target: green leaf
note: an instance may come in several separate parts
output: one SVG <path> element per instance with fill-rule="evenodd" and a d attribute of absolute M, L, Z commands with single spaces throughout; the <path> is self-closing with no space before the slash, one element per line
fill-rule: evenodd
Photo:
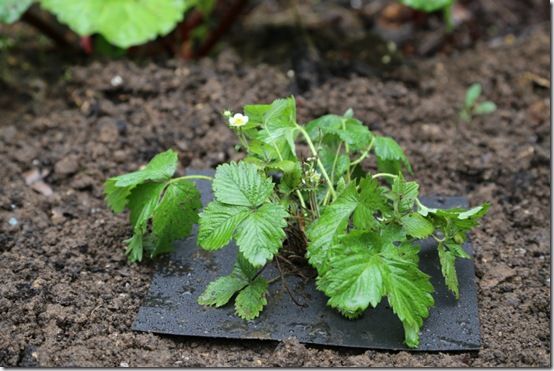
<path fill-rule="evenodd" d="M 134 45 L 139 45 L 172 31 L 178 22 L 182 20 L 185 11 L 197 3 L 192 0 L 119 0 L 115 1 L 97 0 L 76 1 L 72 0 L 41 0 L 42 7 L 56 15 L 59 21 L 66 24 L 74 31 L 82 36 L 87 36 L 98 32 L 111 43 L 122 48 L 127 48 Z"/>
<path fill-rule="evenodd" d="M 414 9 L 425 12 L 430 13 L 444 8 L 452 4 L 453 0 L 400 0 L 401 3 Z"/>
<path fill-rule="evenodd" d="M 349 144 L 351 150 L 360 151 L 368 147 L 373 136 L 373 135 L 365 125 L 360 121 L 356 119 L 348 118 L 343 118 L 344 122 L 344 127 L 339 131 L 337 133 L 341 139 L 345 142 Z"/>
<path fill-rule="evenodd" d="M 282 159 L 290 159 L 291 155 L 295 159 L 295 137 L 298 131 L 296 120 L 296 106 L 294 97 L 274 100 L 269 109 L 265 112 L 262 124 L 263 128 L 259 133 L 259 139 L 268 144 L 276 145 L 283 150 L 286 148 L 288 155 L 284 157 L 281 150 Z"/>
<path fill-rule="evenodd" d="M 200 215 L 198 238 L 199 245 L 206 250 L 216 250 L 228 244 L 238 226 L 249 214 L 249 210 L 247 207 L 226 205 L 216 201 L 209 203 Z"/>
<path fill-rule="evenodd" d="M 19 19 L 32 4 L 34 0 L 0 0 L 0 23 L 5 23 L 9 24 L 13 23 Z"/>
<path fill-rule="evenodd" d="M 383 274 L 383 261 L 381 256 L 376 253 L 375 249 L 365 248 L 358 248 L 350 255 L 346 255 L 343 249 L 342 254 L 332 259 L 331 267 L 322 278 L 318 280 L 318 288 L 324 291 L 327 296 L 329 296 L 328 305 L 341 311 L 347 313 L 355 313 L 365 309 L 371 304 L 374 308 L 378 304 L 385 293 L 385 286 Z"/>
<path fill-rule="evenodd" d="M 397 208 L 400 213 L 404 213 L 412 211 L 416 199 L 417 199 L 419 192 L 419 185 L 415 182 L 412 181 L 406 182 L 401 174 L 397 178 L 395 178 L 392 187 L 392 197 L 393 201 L 397 204 Z"/>
<path fill-rule="evenodd" d="M 266 296 L 268 287 L 268 283 L 263 277 L 257 277 L 253 282 L 240 291 L 235 300 L 235 310 L 237 315 L 241 318 L 247 320 L 252 320 L 259 316 L 264 307 L 267 303 Z"/>
<path fill-rule="evenodd" d="M 274 169 L 282 172 L 283 176 L 279 184 L 279 190 L 284 193 L 290 193 L 294 191 L 300 183 L 302 178 L 302 171 L 301 167 L 300 162 L 296 161 L 286 160 L 271 163 L 266 167 L 269 169 Z"/>
<path fill-rule="evenodd" d="M 459 298 L 459 294 L 458 283 L 457 275 L 455 267 L 455 262 L 456 256 L 449 250 L 445 249 L 441 242 L 438 246 L 438 251 L 439 259 L 441 266 L 441 271 L 444 278 L 447 286 L 454 294 L 457 300 Z"/>
<path fill-rule="evenodd" d="M 117 213 L 122 212 L 127 205 L 129 197 L 134 189 L 137 185 L 148 181 L 157 182 L 162 182 L 170 179 L 173 175 L 176 169 L 178 160 L 177 155 L 172 149 L 157 155 L 141 170 L 110 178 L 105 182 L 104 187 L 105 200 L 112 210 Z"/>
<path fill-rule="evenodd" d="M 416 264 L 408 260 L 402 258 L 395 254 L 390 254 L 390 249 L 389 254 L 385 258 L 386 275 L 385 284 L 388 301 L 394 312 L 402 322 L 405 330 L 405 341 L 408 346 L 416 348 L 419 344 L 419 338 L 418 333 L 423 323 L 423 319 L 429 316 L 429 308 L 434 305 L 434 300 L 432 296 L 434 289 L 430 282 L 430 276 L 420 271 Z"/>
<path fill-rule="evenodd" d="M 408 249 L 402 244 L 400 249 L 390 243 L 385 243 L 381 237 L 373 233 L 355 231 L 350 233 L 350 237 L 341 240 L 342 247 L 334 250 L 329 269 L 318 279 L 317 285 L 329 298 L 328 304 L 333 307 L 348 315 L 356 314 L 365 309 L 370 305 L 374 307 L 379 303 L 382 297 L 386 296 L 392 308 L 404 325 L 405 331 L 405 340 L 408 346 L 415 347 L 419 344 L 418 332 L 423 323 L 423 319 L 429 315 L 429 309 L 434 303 L 432 295 L 433 290 L 429 276 L 419 270 L 417 263 L 417 259 L 413 259 L 414 249 Z"/>
<path fill-rule="evenodd" d="M 437 208 L 429 208 L 426 206 L 420 203 L 418 203 L 418 208 L 417 212 L 423 216 L 427 216 L 429 213 L 433 213 L 437 211 Z"/>
<path fill-rule="evenodd" d="M 388 245 L 392 248 L 396 249 L 396 252 L 400 258 L 407 260 L 417 265 L 419 264 L 419 254 L 421 246 L 412 243 L 408 241 L 404 241 L 397 247 L 393 245 Z"/>
<path fill-rule="evenodd" d="M 243 109 L 245 115 L 249 117 L 249 120 L 247 125 L 251 124 L 251 127 L 258 127 L 264 123 L 264 116 L 269 109 L 271 108 L 271 104 L 259 104 L 257 105 L 245 105 Z"/>
<path fill-rule="evenodd" d="M 282 149 L 278 145 L 274 146 L 263 142 L 257 139 L 258 135 L 258 131 L 254 130 L 254 137 L 249 139 L 248 152 L 249 156 L 242 161 L 246 162 L 249 157 L 251 163 L 253 159 L 261 160 L 262 163 L 266 164 L 271 162 L 280 160 L 280 156 L 278 151 Z"/>
<path fill-rule="evenodd" d="M 198 210 L 202 207 L 200 195 L 194 183 L 184 180 L 179 180 L 169 184 L 158 206 L 154 209 L 152 217 L 153 221 L 152 228 L 157 240 L 152 256 L 162 253 L 172 251 L 172 242 L 187 236 L 190 234 L 192 227 L 198 219 Z"/>
<path fill-rule="evenodd" d="M 312 140 L 316 142 L 323 139 L 323 137 L 330 135 L 335 136 L 349 145 L 352 150 L 361 150 L 367 148 L 373 136 L 367 127 L 361 122 L 359 120 L 348 117 L 328 114 L 310 122 L 306 125 L 306 129 Z"/>
<path fill-rule="evenodd" d="M 243 278 L 232 274 L 230 275 L 221 277 L 210 283 L 198 299 L 198 303 L 201 305 L 219 307 L 226 305 L 233 295 L 248 285 L 248 280 L 241 279 Z"/>
<path fill-rule="evenodd" d="M 486 205 L 482 205 L 478 206 L 463 212 L 458 213 L 458 219 L 462 220 L 471 218 L 480 217 L 483 215 L 483 210 L 488 206 Z"/>
<path fill-rule="evenodd" d="M 331 245 L 334 237 L 345 231 L 350 217 L 358 205 L 358 196 L 355 183 L 350 183 L 334 202 L 323 209 L 320 217 L 313 222 L 308 228 L 306 232 L 309 242 L 307 254 L 311 265 L 320 270 L 326 258 L 326 252 Z"/>
<path fill-rule="evenodd" d="M 320 117 L 309 122 L 305 125 L 305 129 L 309 135 L 313 142 L 317 142 L 321 140 L 327 134 L 334 134 L 341 129 L 342 121 L 342 117 L 333 114 L 329 114 Z"/>
<path fill-rule="evenodd" d="M 355 182 L 351 182 L 340 194 L 334 202 L 323 209 L 320 217 L 313 222 L 308 228 L 306 232 L 309 242 L 307 253 L 310 264 L 315 267 L 318 271 L 322 271 L 327 255 L 327 251 L 331 247 L 334 238 L 344 232 L 349 222 L 350 217 L 353 216 L 354 225 L 360 228 L 372 229 L 377 227 L 378 223 L 374 215 L 377 212 L 386 213 L 390 212 L 390 207 L 387 205 L 384 193 L 376 181 L 370 177 L 360 180 L 360 193 L 357 192 Z"/>
<path fill-rule="evenodd" d="M 447 243 L 449 242 L 443 244 L 457 257 L 468 259 L 472 257 L 464 250 L 460 244 L 450 243 Z"/>
<path fill-rule="evenodd" d="M 380 236 L 381 240 L 381 245 L 389 245 L 395 242 L 401 242 L 406 240 L 406 233 L 404 229 L 400 225 L 391 223 L 382 227 Z"/>
<path fill-rule="evenodd" d="M 481 86 L 479 83 L 475 83 L 470 86 L 466 92 L 465 100 L 464 103 L 464 107 L 467 109 L 471 109 L 474 105 L 481 94 Z"/>
<path fill-rule="evenodd" d="M 359 228 L 370 229 L 375 228 L 378 224 L 377 220 L 373 217 L 377 211 L 386 212 L 390 209 L 386 202 L 383 190 L 379 185 L 378 181 L 370 177 L 366 177 L 360 181 L 360 186 L 359 203 L 354 212 L 353 217 L 354 225 Z"/>
<path fill-rule="evenodd" d="M 236 241 L 240 251 L 249 262 L 254 266 L 258 267 L 264 265 L 267 261 L 272 259 L 274 255 L 282 245 L 285 235 L 284 229 L 287 225 L 286 219 L 289 215 L 283 206 L 276 204 L 267 203 L 252 212 L 241 222 L 236 231 Z"/>
<path fill-rule="evenodd" d="M 251 280 L 255 277 L 258 272 L 258 268 L 251 264 L 248 260 L 242 253 L 238 252 L 237 255 L 237 260 L 236 264 L 243 274 L 250 280 Z"/>
<path fill-rule="evenodd" d="M 454 239 L 458 244 L 466 240 L 465 233 L 477 226 L 478 220 L 484 216 L 487 212 L 490 205 L 486 203 L 468 210 L 462 208 L 442 209 L 437 209 L 433 212 L 429 212 L 428 219 L 434 224 L 435 228 L 441 230 L 447 240 Z"/>
<path fill-rule="evenodd" d="M 135 229 L 144 233 L 146 229 L 148 220 L 151 216 L 157 204 L 166 183 L 144 183 L 146 184 L 141 184 L 133 188 L 129 197 L 128 206 L 131 211 L 130 217 L 131 223 Z"/>
<path fill-rule="evenodd" d="M 132 190 L 133 186 L 121 187 L 116 187 L 116 178 L 110 178 L 105 182 L 104 186 L 104 190 L 105 200 L 109 207 L 116 213 L 122 212 L 125 208 L 128 202 L 128 198 Z"/>
<path fill-rule="evenodd" d="M 111 178 L 115 180 L 115 187 L 124 187 L 133 186 L 148 181 L 158 182 L 170 179 L 174 174 L 176 170 L 178 159 L 177 153 L 171 149 L 162 153 L 158 154 L 146 165 L 144 169 Z"/>
<path fill-rule="evenodd" d="M 433 233 L 434 229 L 433 224 L 418 213 L 409 213 L 411 214 L 404 215 L 401 219 L 401 223 L 407 234 L 420 239 L 428 237 Z"/>
<path fill-rule="evenodd" d="M 231 274 L 221 277 L 210 283 L 197 300 L 200 305 L 220 307 L 228 303 L 233 295 L 248 285 L 255 272 L 253 268 L 244 261 L 240 254 L 239 255 L 231 273 Z"/>
<path fill-rule="evenodd" d="M 475 108 L 474 113 L 479 115 L 488 114 L 495 112 L 497 108 L 495 103 L 494 103 L 490 101 L 486 101 L 486 102 L 481 103 Z"/>
<path fill-rule="evenodd" d="M 390 165 L 391 162 L 400 168 L 403 166 L 407 168 L 411 173 L 412 169 L 408 160 L 399 144 L 393 139 L 389 137 L 379 136 L 375 138 L 375 154 L 378 160 L 382 161 Z"/>
<path fill-rule="evenodd" d="M 138 262 L 142 261 L 143 255 L 143 238 L 142 234 L 135 232 L 131 238 L 124 241 L 127 245 L 126 253 L 130 262 Z"/>
<path fill-rule="evenodd" d="M 236 163 L 232 162 L 218 166 L 216 172 L 213 183 L 214 194 L 217 200 L 227 204 L 241 206 L 257 207 L 266 201 L 273 190 L 273 184 L 270 177 L 263 177 L 259 174 L 256 165 L 243 162 Z"/>
<path fill-rule="evenodd" d="M 350 161 L 349 157 L 345 154 L 341 152 L 337 157 L 338 145 L 338 141 L 335 142 L 325 143 L 318 151 L 319 158 L 328 174 L 334 178 L 332 179 L 340 179 L 346 172 L 349 169 Z"/>

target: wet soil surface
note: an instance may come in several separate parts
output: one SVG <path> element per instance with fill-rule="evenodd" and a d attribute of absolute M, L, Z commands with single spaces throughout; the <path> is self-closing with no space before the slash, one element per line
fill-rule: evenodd
<path fill-rule="evenodd" d="M 129 61 L 95 62 L 87 66 L 67 68 L 51 78 L 31 67 L 31 78 L 14 79 L 0 92 L 0 278 L 0 366 L 235 366 L 550 366 L 550 174 L 549 27 L 536 27 L 528 33 L 497 42 L 479 42 L 475 47 L 461 52 L 416 61 L 393 70 L 388 78 L 352 76 L 332 77 L 297 96 L 299 120 L 303 122 L 329 112 L 340 113 L 349 108 L 374 131 L 395 137 L 407 151 L 424 195 L 467 195 L 473 205 L 488 200 L 492 205 L 489 214 L 473 234 L 483 346 L 479 353 L 422 353 L 367 351 L 305 346 L 292 339 L 283 342 L 210 340 L 197 338 L 178 338 L 133 332 L 130 327 L 146 293 L 154 270 L 154 263 L 131 265 L 126 262 L 122 242 L 131 232 L 125 215 L 113 216 L 102 200 L 102 182 L 108 177 L 138 168 L 158 152 L 172 147 L 180 153 L 180 175 L 187 166 L 202 168 L 239 158 L 232 148 L 236 140 L 219 115 L 224 108 L 239 110 L 244 103 L 267 102 L 290 94 L 293 83 L 286 70 L 266 65 L 247 66 L 234 51 L 223 51 L 218 57 L 195 63 L 170 62 L 138 64 Z M 464 124 L 457 116 L 466 88 L 474 82 L 482 83 L 484 97 L 497 103 L 498 111 Z M 14 73 L 24 71 L 21 65 L 8 61 Z"/>

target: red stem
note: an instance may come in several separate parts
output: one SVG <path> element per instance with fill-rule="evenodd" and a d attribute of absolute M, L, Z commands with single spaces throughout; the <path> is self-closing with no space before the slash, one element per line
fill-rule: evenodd
<path fill-rule="evenodd" d="M 212 31 L 206 38 L 204 42 L 200 47 L 193 55 L 194 58 L 200 58 L 205 56 L 209 54 L 209 53 L 220 39 L 225 35 L 227 31 L 238 17 L 243 9 L 247 4 L 249 0 L 236 0 L 233 4 L 229 10 L 222 18 L 217 28 Z"/>
<path fill-rule="evenodd" d="M 22 21 L 30 25 L 52 40 L 60 46 L 69 48 L 76 49 L 76 45 L 72 43 L 68 40 L 63 32 L 53 26 L 36 14 L 31 9 L 25 12 L 21 18 Z"/>

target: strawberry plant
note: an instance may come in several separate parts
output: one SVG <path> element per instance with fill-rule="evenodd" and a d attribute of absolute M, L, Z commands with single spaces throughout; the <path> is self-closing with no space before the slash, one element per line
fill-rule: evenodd
<path fill-rule="evenodd" d="M 411 164 L 394 138 L 374 134 L 349 111 L 342 115 L 329 114 L 302 125 L 297 123 L 295 100 L 291 97 L 266 104 L 245 106 L 243 113 L 224 112 L 229 124 L 236 133 L 245 156 L 242 161 L 223 164 L 217 167 L 214 178 L 192 175 L 173 178 L 178 160 L 176 153 L 170 150 L 156 156 L 143 169 L 108 179 L 105 185 L 106 202 L 117 213 L 129 208 L 133 235 L 127 242 L 130 261 L 140 261 L 145 254 L 150 257 L 170 251 L 172 241 L 189 235 L 194 223 L 198 223 L 198 244 L 207 251 L 222 249 L 233 240 L 238 248 L 237 259 L 229 274 L 209 283 L 197 300 L 201 305 L 219 307 L 234 300 L 236 314 L 246 320 L 256 318 L 268 303 L 267 292 L 272 280 L 268 280 L 261 274 L 264 268 L 284 252 L 283 245 L 297 244 L 317 274 L 316 285 L 328 298 L 328 305 L 353 320 L 370 307 L 375 307 L 385 298 L 404 326 L 406 345 L 417 348 L 419 342 L 419 331 L 434 302 L 430 277 L 418 268 L 419 240 L 430 238 L 437 240 L 437 252 L 446 284 L 455 296 L 459 295 L 455 263 L 457 258 L 470 258 L 462 247 L 467 233 L 488 210 L 487 203 L 470 209 L 440 209 L 427 207 L 419 201 L 419 184 L 404 177 L 412 172 Z M 200 213 L 200 195 L 193 182 L 194 178 L 212 182 L 214 198 Z M 299 146 L 307 147 L 310 154 L 306 159 L 300 156 Z M 369 159 L 373 158 L 377 172 L 366 171 Z"/>

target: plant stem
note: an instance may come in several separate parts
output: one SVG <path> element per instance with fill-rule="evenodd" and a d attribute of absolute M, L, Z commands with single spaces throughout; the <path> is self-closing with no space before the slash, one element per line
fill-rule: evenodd
<path fill-rule="evenodd" d="M 382 177 L 386 177 L 394 179 L 398 177 L 398 176 L 393 174 L 387 173 L 378 173 L 376 174 L 375 174 L 371 177 L 374 179 Z"/>
<path fill-rule="evenodd" d="M 346 153 L 348 156 L 350 152 L 349 148 L 349 145 L 345 140 L 345 147 Z M 346 127 L 345 120 L 343 117 L 342 122 L 342 130 L 346 131 Z"/>
<path fill-rule="evenodd" d="M 416 198 L 415 200 L 416 204 L 419 208 L 423 208 L 431 210 L 434 210 L 434 208 L 429 208 L 422 204 L 420 200 L 418 199 L 420 198 Z"/>
<path fill-rule="evenodd" d="M 267 264 L 262 267 L 262 268 L 257 271 L 255 275 L 251 278 L 251 281 L 253 281 L 264 271 L 267 266 Z"/>
<path fill-rule="evenodd" d="M 297 188 L 296 193 L 299 199 L 301 206 L 303 209 L 307 209 L 307 207 L 304 200 L 302 195 L 300 191 L 300 189 L 299 191 Z"/>
<path fill-rule="evenodd" d="M 317 198 L 314 191 L 311 191 L 310 194 L 311 204 L 313 205 L 312 208 L 317 218 L 321 217 L 320 216 L 319 209 L 317 201 Z"/>
<path fill-rule="evenodd" d="M 336 152 L 332 167 L 331 172 L 331 179 L 334 183 L 334 175 L 336 166 L 338 159 L 338 157 L 342 148 L 342 142 L 340 142 Z"/>
<path fill-rule="evenodd" d="M 296 194 L 299 199 L 301 206 L 303 209 L 307 209 L 307 207 L 304 199 L 300 191 L 301 190 L 296 189 Z M 283 161 L 283 157 L 275 143 L 272 143 L 272 145 L 276 152 L 278 156 L 280 161 Z M 268 130 L 266 125 L 263 126 L 268 135 L 270 134 L 269 130 Z"/>
<path fill-rule="evenodd" d="M 439 238 L 433 234 L 432 236 L 437 242 L 441 243 L 445 241 L 445 238 Z"/>
<path fill-rule="evenodd" d="M 193 58 L 200 58 L 208 55 L 213 48 L 220 39 L 227 34 L 227 32 L 231 26 L 235 23 L 243 9 L 248 4 L 248 0 L 237 0 L 232 3 L 227 13 L 224 14 L 217 27 L 210 33 L 206 37 L 203 41 L 203 44 L 199 48 L 196 53 L 193 54 Z"/>
<path fill-rule="evenodd" d="M 249 152 L 249 148 L 248 143 L 245 136 L 243 131 L 242 128 L 238 128 L 237 133 L 237 137 L 238 137 L 241 144 L 246 150 L 248 152 Z"/>
<path fill-rule="evenodd" d="M 367 156 L 371 150 L 373 146 L 375 141 L 375 137 L 373 137 L 370 142 L 370 143 L 368 147 L 361 155 L 361 156 L 350 164 L 350 167 L 352 167 L 358 164 L 364 160 Z"/>
<path fill-rule="evenodd" d="M 176 178 L 170 180 L 168 184 L 171 183 L 173 183 L 182 180 L 189 180 L 194 179 L 212 181 L 213 179 L 213 178 L 209 176 L 201 175 L 186 175 L 188 176 L 184 176 Z"/>
<path fill-rule="evenodd" d="M 443 8 L 443 17 L 446 24 L 446 30 L 449 34 L 454 28 L 453 11 L 454 1 L 452 1 L 452 2 Z"/>
<path fill-rule="evenodd" d="M 340 142 L 333 162 L 331 174 L 331 178 L 334 183 L 335 176 L 334 176 L 337 160 L 338 162 L 338 157 L 340 153 L 342 146 L 342 142 Z M 330 189 L 329 187 L 325 195 L 323 202 L 324 206 L 326 204 L 330 194 Z M 348 176 L 348 181 L 350 181 L 350 173 L 349 171 L 347 172 Z"/>
<path fill-rule="evenodd" d="M 350 159 L 350 150 L 349 145 L 345 140 L 345 150 L 346 154 Z M 346 131 L 346 120 L 343 118 L 341 122 L 343 131 Z M 350 168 L 348 168 L 347 175 L 347 181 L 350 182 L 351 180 L 351 175 Z"/>
<path fill-rule="evenodd" d="M 330 192 L 334 199 L 336 199 L 336 193 L 332 182 L 319 157 L 317 152 L 308 134 L 303 127 L 297 124 L 297 127 L 304 137 L 313 155 L 316 159 L 318 166 L 321 172 L 328 184 Z"/>

